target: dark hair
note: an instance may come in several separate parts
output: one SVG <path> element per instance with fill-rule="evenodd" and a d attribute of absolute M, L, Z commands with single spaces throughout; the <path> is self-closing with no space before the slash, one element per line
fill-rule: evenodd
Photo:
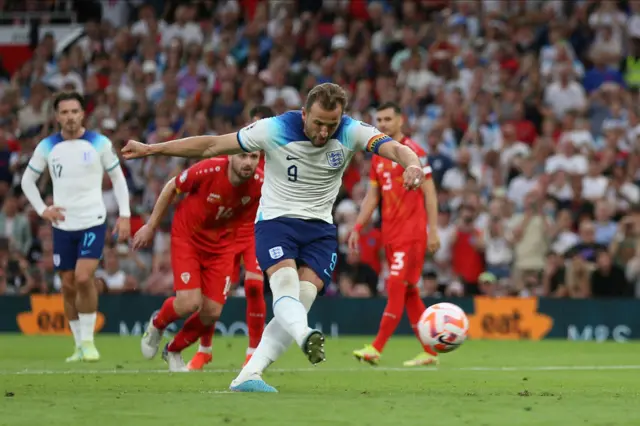
<path fill-rule="evenodd" d="M 265 105 L 257 105 L 252 108 L 249 112 L 249 114 L 250 118 L 259 117 L 260 119 L 269 118 L 275 116 L 275 114 L 273 110 L 269 107 Z"/>
<path fill-rule="evenodd" d="M 339 85 L 332 83 L 324 83 L 317 85 L 308 93 L 305 105 L 305 110 L 309 111 L 314 103 L 319 103 L 321 108 L 328 110 L 334 110 L 336 107 L 341 106 L 344 113 L 348 103 L 348 97 L 346 93 Z"/>
<path fill-rule="evenodd" d="M 53 102 L 54 111 L 58 111 L 58 107 L 61 102 L 70 100 L 74 100 L 78 101 L 83 111 L 85 108 L 85 101 L 83 96 L 79 93 L 75 91 L 69 92 L 61 92 L 55 95 Z"/>
<path fill-rule="evenodd" d="M 393 102 L 385 102 L 378 106 L 377 111 L 382 111 L 388 109 L 392 109 L 396 115 L 400 115 L 402 114 L 402 110 L 400 106 L 397 103 Z"/>

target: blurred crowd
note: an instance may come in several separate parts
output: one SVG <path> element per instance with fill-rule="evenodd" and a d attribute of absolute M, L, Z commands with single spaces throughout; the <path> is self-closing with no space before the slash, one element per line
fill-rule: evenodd
<path fill-rule="evenodd" d="M 94 6 L 84 24 L 85 33 L 60 54 L 55 54 L 58 40 L 46 33 L 33 51 L 33 57 L 12 75 L 0 71 L 0 293 L 50 292 L 60 287 L 53 270 L 50 226 L 41 223 L 19 192 L 20 176 L 39 138 L 54 131 L 49 100 L 54 90 L 79 90 L 87 99 L 87 126 L 107 135 L 118 149 L 129 138 L 155 143 L 186 136 L 233 132 L 248 121 L 247 110 L 264 103 L 279 113 L 300 107 L 309 89 L 320 82 L 336 82 L 350 92 L 349 114 L 360 120 L 375 124 L 376 106 L 389 101 L 400 103 L 405 119 L 404 132 L 427 150 L 439 193 L 440 252 L 425 261 L 422 289 L 424 296 L 460 296 L 466 293 L 584 298 L 640 296 L 640 102 L 640 1 L 540 0 L 430 0 L 395 2 L 387 0 L 213 1 L 86 1 Z M 345 173 L 343 189 L 334 210 L 340 241 L 340 261 L 329 293 L 355 298 L 383 295 L 386 270 L 378 219 L 362 232 L 360 256 L 347 253 L 346 242 L 368 185 L 369 157 L 360 153 Z M 138 291 L 163 295 L 172 291 L 169 240 L 171 218 L 169 214 L 149 251 L 133 252 L 127 246 L 109 245 L 98 273 L 101 288 L 108 292 Z M 165 181 L 190 164 L 179 159 L 152 158 L 122 163 L 131 189 L 134 231 L 145 221 Z M 112 223 L 118 211 L 108 178 L 104 180 L 104 198 Z M 50 197 L 51 185 L 45 173 L 39 188 Z"/>

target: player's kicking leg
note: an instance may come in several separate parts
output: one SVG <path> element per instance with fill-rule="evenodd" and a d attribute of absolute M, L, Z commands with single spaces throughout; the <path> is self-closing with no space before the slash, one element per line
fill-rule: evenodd
<path fill-rule="evenodd" d="M 316 364 L 325 360 L 324 345 L 324 336 L 320 331 L 309 329 L 307 322 L 307 313 L 319 289 L 330 282 L 337 258 L 336 252 L 337 246 L 335 226 L 324 223 L 311 223 L 297 219 L 282 218 L 278 219 L 258 222 L 256 226 L 256 250 L 262 269 L 267 270 L 274 301 L 274 318 L 266 327 L 261 340 L 253 356 L 230 386 L 231 390 L 243 392 L 276 392 L 275 388 L 268 385 L 260 378 L 263 371 L 285 351 L 293 340 L 300 346 L 311 363 Z M 304 265 L 296 272 L 294 259 L 298 259 Z M 300 306 L 304 312 L 300 312 Z"/>
<path fill-rule="evenodd" d="M 229 389 L 239 392 L 277 392 L 277 390 L 263 381 L 262 376 L 267 367 L 277 360 L 280 356 L 286 352 L 293 342 L 293 338 L 280 324 L 274 317 L 266 326 L 263 333 L 262 338 L 254 354 L 244 366 L 241 372 L 231 384 Z M 307 280 L 301 280 L 299 299 L 308 313 L 318 293 L 317 286 Z"/>

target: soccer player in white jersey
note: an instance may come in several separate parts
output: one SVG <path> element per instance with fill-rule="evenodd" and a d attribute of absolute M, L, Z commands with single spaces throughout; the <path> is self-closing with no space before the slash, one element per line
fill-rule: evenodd
<path fill-rule="evenodd" d="M 319 290 L 329 283 L 337 260 L 337 235 L 331 212 L 342 182 L 342 175 L 355 151 L 367 150 L 399 163 L 404 169 L 404 183 L 409 188 L 419 188 L 424 178 L 421 162 L 414 152 L 373 127 L 343 114 L 348 100 L 341 86 L 325 82 L 310 90 L 303 111 L 291 111 L 276 117 L 259 120 L 236 133 L 219 136 L 198 136 L 152 145 L 131 141 L 122 149 L 126 159 L 154 155 L 163 155 L 187 157 L 206 157 L 264 150 L 266 154 L 265 179 L 255 225 L 256 254 L 261 267 L 268 275 L 273 296 L 274 317 L 265 328 L 262 339 L 251 359 L 231 384 L 231 390 L 245 392 L 276 392 L 275 388 L 266 384 L 260 376 L 295 340 L 313 365 L 325 360 L 323 333 L 309 328 L 307 314 Z"/>
<path fill-rule="evenodd" d="M 84 110 L 84 98 L 76 92 L 58 93 L 53 102 L 56 118 L 62 130 L 42 140 L 37 146 L 22 178 L 22 190 L 37 213 L 53 225 L 54 264 L 61 277 L 65 313 L 75 340 L 75 350 L 66 362 L 87 361 L 98 361 L 100 356 L 94 344 L 94 336 L 98 299 L 93 277 L 104 249 L 106 226 L 106 210 L 102 196 L 102 183 L 104 171 L 108 173 L 112 182 L 119 209 L 119 217 L 115 229 L 119 240 L 125 241 L 130 235 L 130 210 L 127 184 L 116 153 L 110 140 L 101 134 L 83 128 Z M 53 206 L 47 206 L 43 201 L 36 185 L 37 180 L 47 167 L 53 186 Z"/>

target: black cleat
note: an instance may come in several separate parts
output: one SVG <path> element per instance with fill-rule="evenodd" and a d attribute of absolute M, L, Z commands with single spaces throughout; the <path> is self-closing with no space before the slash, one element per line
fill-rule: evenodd
<path fill-rule="evenodd" d="M 324 347 L 325 338 L 322 332 L 318 330 L 312 330 L 306 339 L 302 347 L 303 351 L 311 363 L 315 365 L 326 360 L 325 354 Z"/>

